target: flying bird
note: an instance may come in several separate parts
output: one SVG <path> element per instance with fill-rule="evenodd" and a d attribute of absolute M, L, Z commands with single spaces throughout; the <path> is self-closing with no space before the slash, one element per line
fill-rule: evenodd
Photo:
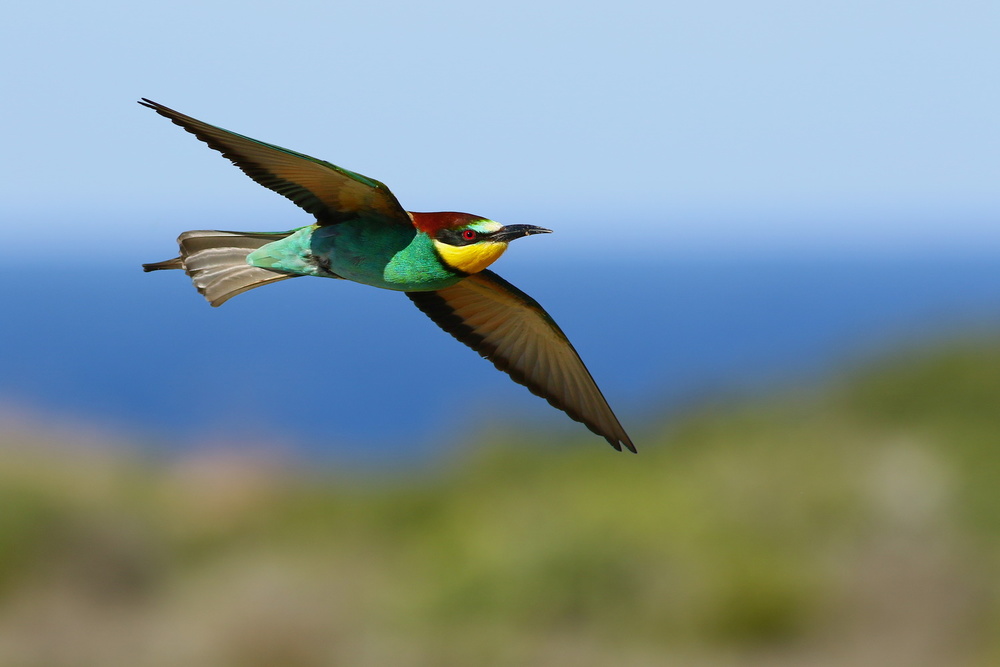
<path fill-rule="evenodd" d="M 573 346 L 551 317 L 535 300 L 488 269 L 514 239 L 552 231 L 529 224 L 506 225 L 478 216 L 459 212 L 408 213 L 383 183 L 324 161 L 215 127 L 144 98 L 139 103 L 156 111 L 222 154 L 254 181 L 288 198 L 316 219 L 313 224 L 282 232 L 187 231 L 178 236 L 180 255 L 174 259 L 142 265 L 145 272 L 178 268 L 191 277 L 196 288 L 214 307 L 249 289 L 302 275 L 349 280 L 375 287 L 404 292 L 415 305 L 445 331 L 486 358 L 514 380 L 605 439 L 617 450 L 637 451 Z"/>

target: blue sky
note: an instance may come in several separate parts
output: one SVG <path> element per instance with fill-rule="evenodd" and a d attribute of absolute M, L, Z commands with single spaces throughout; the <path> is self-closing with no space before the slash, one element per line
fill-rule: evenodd
<path fill-rule="evenodd" d="M 618 2 L 586 7 L 577 2 L 229 2 L 178 2 L 14 3 L 0 28 L 0 58 L 4 64 L 0 216 L 11 240 L 45 238 L 54 256 L 82 256 L 102 244 L 109 253 L 146 261 L 170 254 L 175 233 L 193 227 L 284 229 L 308 221 L 292 205 L 254 184 L 193 138 L 134 102 L 143 95 L 223 127 L 332 161 L 386 182 L 410 210 L 462 209 L 507 222 L 546 224 L 562 239 L 524 252 L 607 248 L 609 231 L 631 248 L 685 250 L 942 247 L 1000 250 L 1000 4 L 990 1 L 691 2 Z"/>

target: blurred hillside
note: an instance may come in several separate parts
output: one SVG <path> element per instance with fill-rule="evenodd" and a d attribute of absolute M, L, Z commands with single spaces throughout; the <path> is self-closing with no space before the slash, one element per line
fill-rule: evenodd
<path fill-rule="evenodd" d="M 379 474 L 301 466 L 238 453 L 205 453 L 167 460 L 144 458 L 128 447 L 74 445 L 74 435 L 44 436 L 7 428 L 0 439 L 0 665 L 39 667 L 202 665 L 245 667 L 539 665 L 605 666 L 828 665 L 1000 665 L 1000 341 L 992 340 L 901 354 L 823 387 L 728 405 L 708 405 L 676 420 L 634 432 L 640 455 L 618 455 L 585 433 L 574 442 L 517 430 L 485 433 L 456 447 L 445 467 Z"/>

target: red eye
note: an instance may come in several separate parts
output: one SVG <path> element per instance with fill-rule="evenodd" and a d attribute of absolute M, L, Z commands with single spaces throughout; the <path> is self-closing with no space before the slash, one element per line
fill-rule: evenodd
<path fill-rule="evenodd" d="M 477 238 L 477 232 L 471 229 L 467 229 L 462 232 L 462 237 L 464 240 L 471 241 Z"/>

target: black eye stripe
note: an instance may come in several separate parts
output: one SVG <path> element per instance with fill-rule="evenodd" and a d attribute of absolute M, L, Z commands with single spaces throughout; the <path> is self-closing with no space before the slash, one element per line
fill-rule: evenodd
<path fill-rule="evenodd" d="M 473 230 L 476 234 L 471 239 L 465 238 L 464 234 L 469 229 L 444 229 L 436 233 L 435 239 L 446 244 L 459 247 L 470 245 L 491 237 L 492 233 Z"/>

